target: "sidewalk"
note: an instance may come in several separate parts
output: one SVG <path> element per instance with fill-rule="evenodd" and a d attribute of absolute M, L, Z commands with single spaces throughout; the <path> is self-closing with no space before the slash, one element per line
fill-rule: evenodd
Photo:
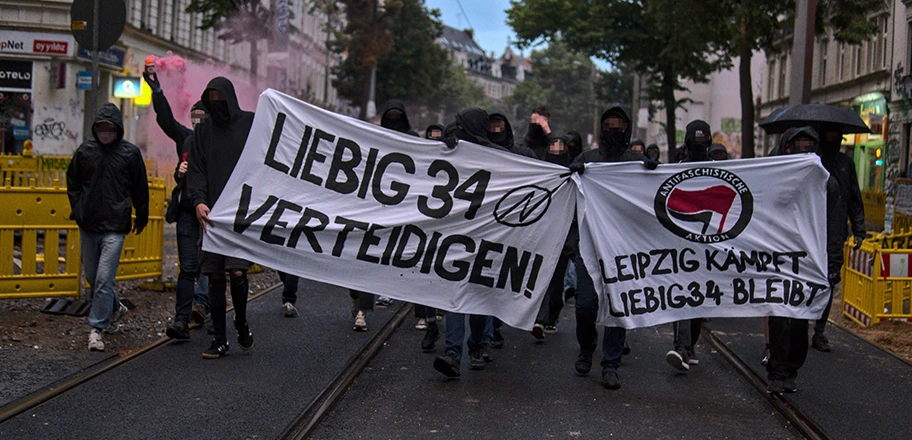
<path fill-rule="evenodd" d="M 807 361 L 799 373 L 798 383 L 799 393 L 786 396 L 835 439 L 888 438 L 909 438 L 911 431 L 907 420 L 912 403 L 912 367 L 837 327 L 828 324 L 826 334 L 834 351 L 830 353 L 822 353 L 810 347 Z M 765 369 L 760 363 L 764 342 L 761 319 L 714 319 L 705 324 L 751 367 L 765 378 Z"/>

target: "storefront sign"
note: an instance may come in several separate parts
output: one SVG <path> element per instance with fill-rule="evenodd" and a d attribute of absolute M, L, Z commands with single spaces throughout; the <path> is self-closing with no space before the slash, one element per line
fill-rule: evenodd
<path fill-rule="evenodd" d="M 116 47 L 112 47 L 104 51 L 99 52 L 99 64 L 118 69 L 123 69 L 125 62 L 126 54 L 126 50 Z M 77 58 L 88 61 L 92 61 L 92 52 L 80 46 L 77 52 Z"/>
<path fill-rule="evenodd" d="M 32 61 L 0 60 L 0 88 L 31 89 L 32 85 Z"/>
<path fill-rule="evenodd" d="M 141 96 L 141 77 L 114 77 L 114 98 L 136 98 Z"/>
<path fill-rule="evenodd" d="M 77 90 L 92 90 L 92 71 L 79 71 L 77 79 Z"/>
<path fill-rule="evenodd" d="M 74 46 L 74 41 L 72 36 L 67 34 L 39 33 L 5 30 L 0 30 L 0 53 L 29 54 L 68 56 L 72 55 L 72 51 Z"/>
<path fill-rule="evenodd" d="M 28 126 L 13 126 L 13 133 L 14 139 L 19 140 L 24 140 L 28 139 L 30 135 L 30 131 Z"/>

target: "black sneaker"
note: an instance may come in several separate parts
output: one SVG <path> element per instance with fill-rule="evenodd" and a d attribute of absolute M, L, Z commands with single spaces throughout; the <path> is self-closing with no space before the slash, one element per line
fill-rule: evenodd
<path fill-rule="evenodd" d="M 828 339 L 822 334 L 815 334 L 812 338 L 812 347 L 819 351 L 828 353 L 832 351 L 831 347 L 828 342 Z"/>
<path fill-rule="evenodd" d="M 491 348 L 490 345 L 484 345 L 482 349 L 482 357 L 485 362 L 493 362 L 493 356 L 491 352 Z"/>
<path fill-rule="evenodd" d="M 783 383 L 783 388 L 785 393 L 797 393 L 798 389 L 796 382 L 797 376 L 793 377 L 787 377 Z"/>
<path fill-rule="evenodd" d="M 629 355 L 631 351 L 630 346 L 625 341 L 622 353 L 622 355 Z"/>
<path fill-rule="evenodd" d="M 558 332 L 556 325 L 545 325 L 544 328 L 544 333 L 550 335 L 557 334 Z"/>
<path fill-rule="evenodd" d="M 544 329 L 542 325 L 537 323 L 535 323 L 531 332 L 531 333 L 536 339 L 540 340 L 544 339 Z"/>
<path fill-rule="evenodd" d="M 181 341 L 185 341 L 190 339 L 189 328 L 187 322 L 181 320 L 177 320 L 166 328 L 166 335 L 170 338 Z"/>
<path fill-rule="evenodd" d="M 209 314 L 208 310 L 201 304 L 193 305 L 190 315 L 190 319 L 191 323 L 193 323 L 195 327 L 200 327 L 204 325 L 206 321 Z"/>
<path fill-rule="evenodd" d="M 217 359 L 221 357 L 229 355 L 230 351 L 229 346 L 227 342 L 221 342 L 214 340 L 208 349 L 203 352 L 202 357 L 206 359 Z"/>
<path fill-rule="evenodd" d="M 436 342 L 440 338 L 440 334 L 438 322 L 428 322 L 426 331 L 424 337 L 421 342 L 421 347 L 424 352 L 432 352 L 435 350 Z"/>
<path fill-rule="evenodd" d="M 448 377 L 453 378 L 460 377 L 460 361 L 454 356 L 448 353 L 446 356 L 437 356 L 433 365 L 435 369 Z"/>
<path fill-rule="evenodd" d="M 566 301 L 573 298 L 575 295 L 575 289 L 574 287 L 570 287 L 564 290 L 564 300 Z"/>
<path fill-rule="evenodd" d="M 767 393 L 775 395 L 781 395 L 784 391 L 784 380 L 770 380 L 767 387 Z"/>
<path fill-rule="evenodd" d="M 469 362 L 471 370 L 483 370 L 485 367 L 485 362 L 482 356 L 481 349 L 476 351 L 471 351 L 469 354 Z"/>
<path fill-rule="evenodd" d="M 613 371 L 603 371 L 602 376 L 602 384 L 604 388 L 611 390 L 616 390 L 621 388 L 621 386 L 618 373 Z"/>
<path fill-rule="evenodd" d="M 505 341 L 501 333 L 501 329 L 494 329 L 493 333 L 493 338 L 492 347 L 496 349 L 502 349 L 505 345 Z"/>
<path fill-rule="evenodd" d="M 580 353 L 576 361 L 575 366 L 576 371 L 579 376 L 584 376 L 588 375 L 591 369 L 592 363 L 592 353 Z"/>
<path fill-rule="evenodd" d="M 252 334 L 246 322 L 243 326 L 236 326 L 238 333 L 238 343 L 241 348 L 246 351 L 252 349 L 254 341 L 253 340 Z"/>

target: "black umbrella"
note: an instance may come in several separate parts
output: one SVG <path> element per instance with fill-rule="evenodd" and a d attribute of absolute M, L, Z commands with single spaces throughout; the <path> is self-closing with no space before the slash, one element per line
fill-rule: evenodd
<path fill-rule="evenodd" d="M 769 134 L 777 134 L 782 133 L 789 128 L 807 126 L 812 126 L 819 131 L 820 125 L 825 124 L 833 124 L 841 127 L 843 134 L 858 133 L 870 133 L 870 130 L 858 114 L 854 110 L 819 104 L 803 104 L 775 110 L 758 125 Z"/>

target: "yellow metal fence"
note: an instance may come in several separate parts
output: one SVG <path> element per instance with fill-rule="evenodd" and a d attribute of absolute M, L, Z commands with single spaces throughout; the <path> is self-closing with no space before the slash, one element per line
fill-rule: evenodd
<path fill-rule="evenodd" d="M 64 181 L 57 180 L 46 181 L 40 171 L 30 176 L 25 185 L 21 180 L 13 184 L 13 174 L 21 179 L 22 172 L 2 168 L 4 180 L 0 189 L 0 299 L 35 297 L 79 297 L 80 252 L 78 226 L 69 219 L 70 209 Z M 165 188 L 163 179 L 149 178 L 150 210 L 149 222 L 143 233 L 138 236 L 130 234 L 126 237 L 117 276 L 117 280 L 160 277 L 162 268 Z"/>
<path fill-rule="evenodd" d="M 875 236 L 875 240 L 866 240 L 860 249 L 854 250 L 852 245 L 847 243 L 844 251 L 846 260 L 842 270 L 843 288 L 843 314 L 863 326 L 869 326 L 875 323 L 887 320 L 912 321 L 912 310 L 910 310 L 910 298 L 912 298 L 912 248 L 888 248 L 882 247 L 886 240 L 878 240 Z M 897 246 L 909 244 L 910 233 L 903 233 L 886 239 L 892 244 Z"/>
<path fill-rule="evenodd" d="M 885 217 L 886 205 L 886 193 L 875 191 L 862 191 L 862 195 L 865 217 L 865 222 L 868 230 L 883 230 Z"/>

